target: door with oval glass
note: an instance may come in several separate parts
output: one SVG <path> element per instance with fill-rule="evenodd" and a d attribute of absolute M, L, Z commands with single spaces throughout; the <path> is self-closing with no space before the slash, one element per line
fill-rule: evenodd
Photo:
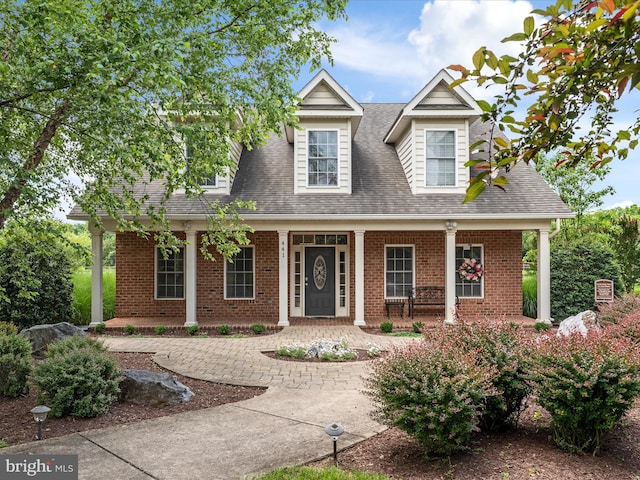
<path fill-rule="evenodd" d="M 335 248 L 331 247 L 306 247 L 305 252 L 305 316 L 335 316 L 336 301 L 335 294 Z"/>

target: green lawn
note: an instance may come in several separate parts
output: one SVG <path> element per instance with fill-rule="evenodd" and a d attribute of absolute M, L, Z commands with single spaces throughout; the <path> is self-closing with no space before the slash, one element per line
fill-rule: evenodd
<path fill-rule="evenodd" d="M 315 467 L 285 467 L 274 470 L 262 476 L 254 478 L 257 480 L 390 480 L 390 477 L 362 472 L 357 472 L 343 471 L 336 467 L 326 468 L 316 468 Z"/>

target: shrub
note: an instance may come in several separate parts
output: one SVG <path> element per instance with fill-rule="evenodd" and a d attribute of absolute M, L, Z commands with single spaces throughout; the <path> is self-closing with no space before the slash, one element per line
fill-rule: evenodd
<path fill-rule="evenodd" d="M 218 333 L 221 335 L 228 335 L 230 334 L 232 329 L 231 328 L 229 325 L 220 325 L 217 329 Z"/>
<path fill-rule="evenodd" d="M 640 296 L 632 294 L 625 294 L 621 297 L 615 297 L 613 303 L 602 304 L 598 306 L 598 319 L 601 325 L 606 325 L 612 323 L 617 323 L 633 312 L 640 311 Z"/>
<path fill-rule="evenodd" d="M 418 334 L 423 332 L 424 325 L 421 321 L 417 321 L 417 322 L 412 323 L 412 328 L 413 332 Z"/>
<path fill-rule="evenodd" d="M 0 335 L 14 335 L 18 334 L 18 329 L 16 325 L 10 322 L 0 321 Z"/>
<path fill-rule="evenodd" d="M 537 318 L 537 275 L 524 275 L 522 283 L 523 307 L 523 315 L 532 318 Z"/>
<path fill-rule="evenodd" d="M 262 324 L 255 324 L 250 327 L 254 334 L 258 335 L 263 333 L 266 331 L 266 327 Z"/>
<path fill-rule="evenodd" d="M 200 329 L 199 325 L 192 325 L 187 328 L 188 335 L 194 336 L 198 333 Z"/>
<path fill-rule="evenodd" d="M 109 355 L 105 347 L 95 340 L 85 337 L 72 337 L 52 345 L 47 352 L 47 359 L 36 366 L 34 374 L 34 383 L 38 391 L 37 401 L 51 407 L 51 415 L 57 417 L 68 415 L 84 417 L 93 417 L 108 412 L 110 406 L 117 398 L 119 391 L 120 371 L 116 363 Z"/>
<path fill-rule="evenodd" d="M 0 395 L 13 398 L 28 392 L 29 388 L 28 380 L 32 370 L 31 345 L 28 339 L 18 334 L 4 334 L 0 335 Z"/>
<path fill-rule="evenodd" d="M 133 335 L 136 331 L 136 327 L 133 325 L 129 324 L 124 327 L 125 334 L 126 333 L 129 335 Z"/>
<path fill-rule="evenodd" d="M 492 324 L 484 323 L 461 323 L 451 326 L 443 326 L 428 332 L 425 336 L 432 344 L 441 343 L 443 348 L 447 348 L 453 351 L 460 350 L 467 352 L 476 352 L 479 365 L 493 372 L 490 381 L 498 394 L 487 398 L 479 424 L 483 430 L 494 431 L 517 424 L 523 405 L 523 400 L 530 393 L 531 388 L 527 381 L 527 375 L 530 364 L 530 354 L 527 343 L 514 324 L 505 322 Z"/>
<path fill-rule="evenodd" d="M 275 353 L 280 356 L 284 356 L 294 358 L 308 358 L 308 346 L 300 344 L 292 344 L 278 347 L 275 349 Z"/>
<path fill-rule="evenodd" d="M 82 269 L 73 273 L 72 277 L 73 289 L 73 323 L 79 325 L 88 325 L 91 320 L 91 276 L 92 274 L 90 269 Z M 116 274 L 115 269 L 103 269 L 103 317 L 105 321 L 115 317 L 115 288 Z"/>
<path fill-rule="evenodd" d="M 385 425 L 397 427 L 406 432 L 430 454 L 445 455 L 468 449 L 473 432 L 477 430 L 485 401 L 495 393 L 489 378 L 495 374 L 491 369 L 481 365 L 476 352 L 452 348 L 442 348 L 437 344 L 422 342 L 391 351 L 386 357 L 373 363 L 370 376 L 365 380 L 366 394 L 372 399 L 375 407 L 373 417 Z"/>
<path fill-rule="evenodd" d="M 155 333 L 158 335 L 164 335 L 167 331 L 167 327 L 163 325 L 159 325 L 155 326 Z"/>
<path fill-rule="evenodd" d="M 576 334 L 569 336 L 550 336 L 536 345 L 530 379 L 538 398 L 538 403 L 549 412 L 551 419 L 552 438 L 561 448 L 578 453 L 591 452 L 598 453 L 607 434 L 633 405 L 635 399 L 640 393 L 640 357 L 638 349 L 628 339 L 618 338 L 604 332 L 591 332 L 586 337 Z"/>
<path fill-rule="evenodd" d="M 101 334 L 105 333 L 106 329 L 106 324 L 102 323 L 95 325 L 94 329 L 96 333 Z"/>
<path fill-rule="evenodd" d="M 380 328 L 383 332 L 387 333 L 391 333 L 393 329 L 393 323 L 391 322 L 385 321 L 380 324 Z"/>
<path fill-rule="evenodd" d="M 547 331 L 550 330 L 551 326 L 551 324 L 546 322 L 541 322 L 543 321 L 539 322 L 536 322 L 534 326 L 535 330 L 539 332 Z"/>

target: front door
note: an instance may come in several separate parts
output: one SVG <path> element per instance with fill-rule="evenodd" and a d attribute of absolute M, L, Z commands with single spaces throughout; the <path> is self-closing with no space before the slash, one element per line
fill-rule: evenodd
<path fill-rule="evenodd" d="M 305 250 L 305 316 L 335 316 L 335 248 L 331 247 L 307 247 Z"/>

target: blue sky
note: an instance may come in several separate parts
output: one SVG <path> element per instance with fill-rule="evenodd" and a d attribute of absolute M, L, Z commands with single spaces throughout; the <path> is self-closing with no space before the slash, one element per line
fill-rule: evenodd
<path fill-rule="evenodd" d="M 325 66 L 330 73 L 358 102 L 408 102 L 440 69 L 452 64 L 470 65 L 473 52 L 484 45 L 498 54 L 518 54 L 516 43 L 501 44 L 499 40 L 522 29 L 522 21 L 534 8 L 543 8 L 551 2 L 544 0 L 354 0 L 350 0 L 347 6 L 348 20 L 321 23 L 321 28 L 338 40 L 332 48 L 335 66 Z M 605 199 L 605 208 L 633 203 L 640 204 L 640 189 L 637 184 L 640 177 L 640 149 L 636 149 L 624 162 L 616 160 L 605 182 L 614 186 L 616 194 Z M 620 111 L 615 121 L 621 128 L 632 123 L 640 113 L 640 92 L 636 91 L 623 97 L 619 103 Z M 477 98 L 487 98 L 496 92 L 477 89 L 466 83 L 465 88 Z M 313 72 L 302 74 L 295 86 L 300 89 L 312 78 Z"/>

